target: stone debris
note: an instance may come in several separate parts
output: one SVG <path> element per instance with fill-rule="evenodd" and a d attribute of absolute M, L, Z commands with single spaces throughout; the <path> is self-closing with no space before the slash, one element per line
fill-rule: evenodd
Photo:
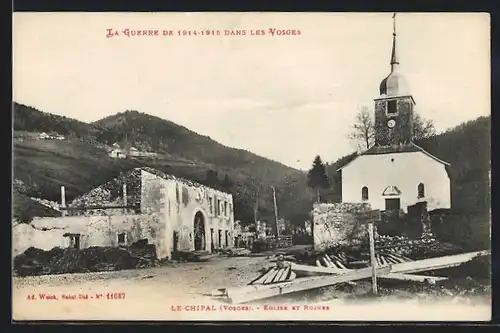
<path fill-rule="evenodd" d="M 214 253 L 212 254 L 208 252 L 204 251 L 175 251 L 173 252 L 172 253 L 172 260 L 174 261 L 185 262 L 202 262 L 207 261 L 216 257 L 220 255 L 218 253 Z"/>
<path fill-rule="evenodd" d="M 142 268 L 154 266 L 158 263 L 155 246 L 150 244 L 134 244 L 128 247 L 92 247 L 84 249 L 69 249 L 54 248 L 49 251 L 40 250 L 32 247 L 14 258 L 14 273 L 19 276 L 24 276 L 73 273 L 80 273 L 106 271 L 113 271 L 138 268 Z"/>
<path fill-rule="evenodd" d="M 249 249 L 243 248 L 230 248 L 226 249 L 221 249 L 219 252 L 223 254 L 227 255 L 231 257 L 236 256 L 247 256 L 251 254 L 251 252 Z"/>

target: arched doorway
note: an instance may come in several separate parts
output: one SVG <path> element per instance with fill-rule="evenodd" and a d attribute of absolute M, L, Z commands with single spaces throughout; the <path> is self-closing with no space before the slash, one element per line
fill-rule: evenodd
<path fill-rule="evenodd" d="M 201 212 L 197 212 L 194 219 L 194 245 L 195 251 L 199 251 L 204 250 L 206 249 L 205 232 L 205 223 L 203 214 Z"/>

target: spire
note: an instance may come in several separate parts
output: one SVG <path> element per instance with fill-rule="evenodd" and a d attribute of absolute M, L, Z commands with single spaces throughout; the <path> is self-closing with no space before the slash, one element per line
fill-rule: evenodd
<path fill-rule="evenodd" d="M 396 13 L 394 13 L 392 17 L 393 19 L 393 41 L 391 59 L 391 63 L 390 61 L 391 67 L 391 72 L 395 70 L 397 65 L 399 65 L 399 61 L 397 56 L 396 47 Z"/>

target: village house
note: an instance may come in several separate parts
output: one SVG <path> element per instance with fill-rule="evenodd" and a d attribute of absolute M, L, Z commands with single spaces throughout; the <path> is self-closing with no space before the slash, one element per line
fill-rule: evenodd
<path fill-rule="evenodd" d="M 104 184 L 76 198 L 66 206 L 64 186 L 61 195 L 61 209 L 64 213 L 62 217 L 35 218 L 30 225 L 25 224 L 14 228 L 13 247 L 16 254 L 31 246 L 47 250 L 56 247 L 70 247 L 85 248 L 93 246 L 112 246 L 129 245 L 146 240 L 150 244 L 155 244 L 158 258 L 170 258 L 173 251 L 198 251 L 211 252 L 216 249 L 234 246 L 234 228 L 233 199 L 231 195 L 188 180 L 172 176 L 150 168 L 136 168 L 119 176 Z"/>
<path fill-rule="evenodd" d="M 43 132 L 38 135 L 38 139 L 43 140 L 64 140 L 65 138 L 66 137 L 55 132 L 48 134 L 44 132 Z"/>
<path fill-rule="evenodd" d="M 43 140 L 49 139 L 50 137 L 47 133 L 43 132 L 38 135 L 38 139 Z"/>
<path fill-rule="evenodd" d="M 158 155 L 157 153 L 145 151 L 142 151 L 134 147 L 131 147 L 128 152 L 128 155 L 132 157 L 153 157 Z"/>
<path fill-rule="evenodd" d="M 407 207 L 420 202 L 426 202 L 429 210 L 451 208 L 451 186 L 447 168 L 449 164 L 418 146 L 413 141 L 413 114 L 415 110 L 415 102 L 405 78 L 399 70 L 399 62 L 396 46 L 396 32 L 394 23 L 392 52 L 390 64 L 391 68 L 390 74 L 382 80 L 379 88 L 380 96 L 375 99 L 375 145 L 367 151 L 360 154 L 349 163 L 338 170 L 341 174 L 342 188 L 342 202 L 349 203 L 368 203 L 372 209 L 389 210 L 387 211 L 400 210 L 407 211 Z"/>
<path fill-rule="evenodd" d="M 125 158 L 127 157 L 126 152 L 119 148 L 114 148 L 108 152 L 108 155 L 112 158 Z"/>

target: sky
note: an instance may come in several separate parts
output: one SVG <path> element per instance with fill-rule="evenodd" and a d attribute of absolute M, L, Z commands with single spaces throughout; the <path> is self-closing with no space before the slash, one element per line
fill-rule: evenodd
<path fill-rule="evenodd" d="M 381 80 L 389 74 L 393 24 L 392 13 L 15 13 L 13 21 L 13 100 L 40 110 L 89 122 L 127 110 L 136 110 L 175 122 L 230 147 L 241 148 L 296 168 L 309 169 L 316 154 L 328 163 L 352 152 L 354 147 L 347 137 L 359 109 L 365 105 L 372 110 Z M 488 13 L 399 13 L 397 17 L 397 42 L 401 73 L 407 78 L 419 115 L 433 120 L 438 132 L 490 113 L 490 22 Z M 123 34 L 125 30 L 158 30 L 159 36 L 132 36 Z M 270 35 L 269 29 L 301 31 L 293 35 Z M 220 35 L 200 35 L 200 30 L 220 31 Z M 226 35 L 226 31 L 239 30 L 245 30 L 245 35 Z M 107 29 L 118 30 L 118 35 L 107 37 Z M 196 31 L 197 35 L 182 35 L 183 30 Z M 251 30 L 263 30 L 265 35 L 252 35 Z"/>

